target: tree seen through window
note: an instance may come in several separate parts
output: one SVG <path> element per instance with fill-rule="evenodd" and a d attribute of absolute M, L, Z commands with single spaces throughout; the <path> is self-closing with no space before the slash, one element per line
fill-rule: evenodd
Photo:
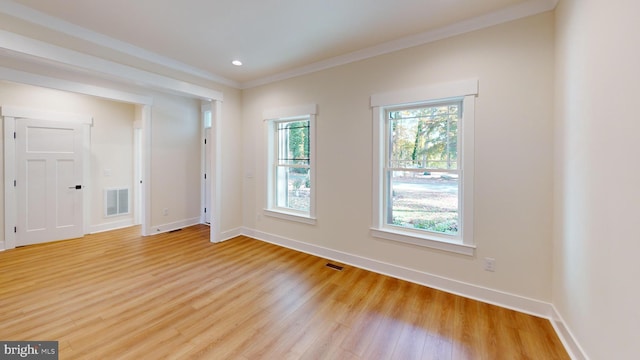
<path fill-rule="evenodd" d="M 277 202 L 277 206 L 279 207 L 302 211 L 309 211 L 310 203 L 310 155 L 309 120 L 298 120 L 296 121 L 283 121 L 278 123 L 277 127 L 278 149 L 278 157 L 276 166 Z"/>
<path fill-rule="evenodd" d="M 389 142 L 387 164 L 387 185 L 388 192 L 387 224 L 454 235 L 458 233 L 459 209 L 458 197 L 459 193 L 458 125 L 461 114 L 461 102 L 452 102 L 423 107 L 395 109 L 387 111 Z"/>

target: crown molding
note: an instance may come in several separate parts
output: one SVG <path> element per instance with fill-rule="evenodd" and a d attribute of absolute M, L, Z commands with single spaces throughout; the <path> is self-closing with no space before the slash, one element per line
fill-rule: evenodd
<path fill-rule="evenodd" d="M 429 43 L 500 24 L 554 10 L 559 0 L 529 0 L 529 1 L 511 6 L 485 15 L 469 19 L 433 30 L 405 37 L 332 58 L 262 78 L 241 83 L 239 88 L 246 89 L 311 73 L 370 58 Z"/>
<path fill-rule="evenodd" d="M 108 48 L 137 58 L 204 79 L 212 81 L 235 88 L 239 88 L 240 83 L 226 78 L 183 63 L 174 59 L 163 56 L 136 46 L 87 29 L 27 7 L 9 0 L 1 0 L 0 12 L 22 20 L 42 26 L 52 30 Z"/>

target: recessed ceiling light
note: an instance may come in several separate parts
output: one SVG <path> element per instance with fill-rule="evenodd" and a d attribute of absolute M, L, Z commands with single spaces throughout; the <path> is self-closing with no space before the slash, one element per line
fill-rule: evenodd
<path fill-rule="evenodd" d="M 233 60 L 232 63 L 233 65 L 237 66 L 241 66 L 243 65 L 241 61 L 237 60 Z"/>

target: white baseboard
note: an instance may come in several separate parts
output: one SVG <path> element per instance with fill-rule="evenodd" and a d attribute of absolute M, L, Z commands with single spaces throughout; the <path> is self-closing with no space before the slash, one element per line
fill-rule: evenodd
<path fill-rule="evenodd" d="M 313 255 L 347 264 L 378 273 L 418 284 L 468 298 L 548 319 L 550 321 L 572 359 L 582 360 L 587 358 L 579 345 L 552 304 L 546 302 L 476 285 L 391 264 L 315 245 L 244 227 L 242 230 L 242 234 L 256 239 Z"/>
<path fill-rule="evenodd" d="M 550 318 L 551 323 L 563 344 L 566 350 L 569 354 L 572 359 L 577 360 L 589 360 L 589 358 L 584 350 L 580 345 L 573 334 L 567 326 L 563 318 L 554 306 L 552 305 L 553 314 L 551 320 Z"/>
<path fill-rule="evenodd" d="M 147 234 L 154 235 L 163 233 L 195 225 L 200 223 L 200 217 L 196 217 L 194 218 L 186 219 L 170 223 L 163 224 L 150 226 L 147 230 Z"/>
<path fill-rule="evenodd" d="M 108 231 L 133 226 L 133 219 L 127 219 L 103 224 L 93 225 L 90 226 L 89 231 L 90 234 Z"/>
<path fill-rule="evenodd" d="M 229 240 L 238 236 L 243 235 L 243 227 L 239 227 L 237 228 L 222 232 L 220 235 L 220 242 L 224 241 Z"/>

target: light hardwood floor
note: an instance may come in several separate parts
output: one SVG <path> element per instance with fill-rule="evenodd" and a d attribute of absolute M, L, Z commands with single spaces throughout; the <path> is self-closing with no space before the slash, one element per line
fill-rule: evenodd
<path fill-rule="evenodd" d="M 61 359 L 177 359 L 190 358 L 213 359 L 568 359 L 567 355 L 548 321 L 349 266 L 340 272 L 326 267 L 326 260 L 241 236 L 219 244 L 209 243 L 207 226 L 194 226 L 177 232 L 142 238 L 137 227 L 90 235 L 84 238 L 19 248 L 0 253 L 0 340 L 58 340 Z"/>

